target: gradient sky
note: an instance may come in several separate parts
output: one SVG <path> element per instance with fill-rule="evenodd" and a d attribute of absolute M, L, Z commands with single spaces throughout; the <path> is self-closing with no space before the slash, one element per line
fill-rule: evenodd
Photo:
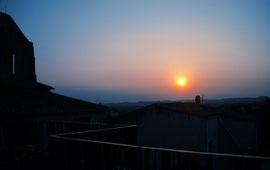
<path fill-rule="evenodd" d="M 203 0 L 199 1 L 191 0 L 182 1 L 156 0 L 59 0 L 0 0 L 0 10 L 11 15 L 28 39 L 34 43 L 38 81 L 52 86 L 56 88 L 55 92 L 69 96 L 94 102 L 115 102 L 130 101 L 192 99 L 197 95 L 203 95 L 208 98 L 244 97 L 248 96 L 252 97 L 270 94 L 270 1 L 256 0 Z M 176 82 L 178 77 L 185 77 L 187 81 L 186 86 L 182 87 L 177 86 Z"/>

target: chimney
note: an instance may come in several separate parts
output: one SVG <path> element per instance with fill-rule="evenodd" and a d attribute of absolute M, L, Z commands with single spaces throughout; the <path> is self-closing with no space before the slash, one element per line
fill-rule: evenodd
<path fill-rule="evenodd" d="M 195 102 L 196 104 L 200 104 L 200 96 L 196 96 L 195 98 Z"/>

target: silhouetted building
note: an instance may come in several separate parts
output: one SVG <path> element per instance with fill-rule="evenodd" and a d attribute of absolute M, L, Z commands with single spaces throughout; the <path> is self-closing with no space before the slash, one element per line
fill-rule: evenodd
<path fill-rule="evenodd" d="M 196 96 L 195 98 L 195 102 L 196 104 L 200 104 L 201 100 L 200 96 Z"/>
<path fill-rule="evenodd" d="M 1 93 L 19 90 L 31 90 L 48 91 L 54 88 L 40 83 L 36 82 L 35 64 L 34 51 L 33 47 L 33 43 L 27 40 L 27 39 L 20 30 L 12 18 L 8 15 L 0 13 L 0 87 Z"/>
<path fill-rule="evenodd" d="M 115 119 L 121 120 L 116 123 L 123 123 L 138 124 L 138 144 L 143 145 L 157 147 L 165 147 L 177 149 L 183 149 L 200 151 L 204 151 L 224 153 L 228 153 L 247 154 L 250 148 L 256 148 L 257 144 L 257 138 L 258 124 L 259 120 L 258 115 L 251 113 L 249 109 L 245 114 L 233 111 L 241 107 L 241 105 L 235 109 L 227 110 L 225 106 L 217 107 L 211 107 L 204 105 L 199 105 L 195 103 L 185 103 L 178 102 L 174 103 L 156 103 L 142 108 L 129 113 L 124 114 Z"/>
<path fill-rule="evenodd" d="M 90 121 L 89 120 L 101 122 L 105 119 L 108 114 L 108 108 L 103 106 L 75 99 L 67 97 L 50 92 L 53 88 L 47 85 L 37 82 L 35 68 L 35 61 L 33 43 L 28 40 L 23 34 L 12 18 L 8 15 L 0 12 L 0 117 L 38 117 L 58 119 L 75 119 L 84 120 L 80 118 Z"/>

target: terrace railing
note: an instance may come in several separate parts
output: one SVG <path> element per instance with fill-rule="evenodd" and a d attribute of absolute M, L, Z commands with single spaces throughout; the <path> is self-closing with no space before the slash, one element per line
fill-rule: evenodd
<path fill-rule="evenodd" d="M 170 149 L 142 146 L 137 145 L 137 125 L 121 125 L 95 124 L 72 122 L 46 121 L 32 120 L 0 120 L 0 148 L 7 148 L 16 145 L 37 145 L 42 152 L 49 152 L 50 165 L 50 169 L 81 170 L 135 170 L 174 170 L 178 169 L 189 170 L 224 170 L 254 170 L 258 169 L 265 170 L 270 169 L 270 158 L 257 156 L 227 154 L 203 152 Z"/>
<path fill-rule="evenodd" d="M 270 169 L 270 158 L 257 156 L 239 155 L 215 153 L 180 150 L 140 146 L 136 145 L 134 141 L 134 134 L 136 131 L 136 126 L 127 126 L 94 130 L 81 132 L 50 135 L 49 142 L 51 156 L 55 169 L 64 169 L 68 170 L 83 169 L 89 169 L 94 170 L 98 169 L 105 170 L 176 170 L 180 169 L 189 170 L 229 170 L 245 170 Z"/>
<path fill-rule="evenodd" d="M 56 121 L 30 120 L 17 119 L 0 119 L 0 148 L 7 148 L 11 147 L 15 145 L 33 145 L 37 146 L 39 150 L 44 151 L 48 149 L 48 136 L 54 134 L 73 132 L 83 131 L 88 130 L 101 129 L 119 126 L 120 125 L 114 125 L 98 123 L 84 123 L 78 122 Z"/>

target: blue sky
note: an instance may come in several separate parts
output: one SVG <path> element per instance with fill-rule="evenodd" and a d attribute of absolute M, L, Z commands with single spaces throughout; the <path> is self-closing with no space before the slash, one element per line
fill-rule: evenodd
<path fill-rule="evenodd" d="M 48 84 L 56 88 L 55 92 L 66 95 L 94 102 L 112 102 L 145 100 L 186 99 L 193 99 L 195 95 L 203 95 L 207 98 L 216 98 L 270 95 L 270 55 L 270 1 L 244 0 L 189 1 L 135 0 L 130 1 L 120 0 L 100 0 L 96 1 L 84 0 L 77 1 L 73 0 L 1 0 L 0 5 L 0 10 L 11 15 L 28 39 L 34 43 L 38 81 Z M 178 77 L 185 77 L 187 82 L 185 87 L 178 87 L 176 81 Z"/>

